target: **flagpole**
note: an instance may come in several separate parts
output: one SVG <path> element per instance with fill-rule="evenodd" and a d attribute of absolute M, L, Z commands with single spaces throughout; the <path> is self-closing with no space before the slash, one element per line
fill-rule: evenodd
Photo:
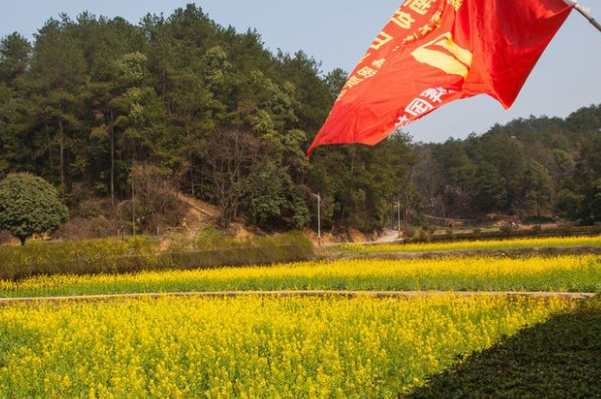
<path fill-rule="evenodd" d="M 569 5 L 573 5 L 577 11 L 587 19 L 595 28 L 601 32 L 601 24 L 593 17 L 591 9 L 585 7 L 581 5 L 575 0 L 565 0 L 563 1 Z"/>

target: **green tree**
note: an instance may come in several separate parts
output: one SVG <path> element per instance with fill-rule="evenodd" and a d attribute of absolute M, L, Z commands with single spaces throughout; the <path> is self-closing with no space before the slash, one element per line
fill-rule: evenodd
<path fill-rule="evenodd" d="M 20 240 L 23 246 L 27 238 L 35 234 L 40 234 L 54 231 L 69 219 L 68 209 L 62 202 L 56 189 L 43 179 L 26 173 L 9 174 L 0 184 L 0 231 L 7 231 Z"/>
<path fill-rule="evenodd" d="M 500 172 L 491 163 L 485 162 L 478 167 L 474 184 L 474 205 L 484 212 L 496 211 L 505 209 L 507 202 L 507 192 L 505 188 L 505 181 Z"/>
<path fill-rule="evenodd" d="M 14 80 L 22 76 L 26 73 L 29 62 L 31 47 L 30 43 L 22 36 L 16 32 L 7 36 L 0 41 L 0 81 L 4 81 L 11 86 Z"/>
<path fill-rule="evenodd" d="M 348 78 L 348 73 L 341 68 L 337 68 L 330 72 L 326 77 L 325 82 L 329 89 L 334 100 L 337 98 Z"/>
<path fill-rule="evenodd" d="M 555 200 L 554 207 L 555 212 L 561 217 L 569 219 L 575 220 L 579 219 L 582 215 L 583 207 L 586 197 L 582 195 L 577 194 L 572 191 L 568 189 L 562 189 L 558 194 Z"/>
<path fill-rule="evenodd" d="M 547 210 L 551 207 L 554 193 L 554 189 L 549 172 L 545 167 L 537 162 L 531 162 L 526 173 L 526 197 L 526 208 L 531 212 L 535 212 L 536 216 L 540 218 L 543 211 Z"/>
<path fill-rule="evenodd" d="M 30 97 L 36 103 L 35 116 L 31 129 L 35 132 L 44 131 L 38 144 L 40 154 L 47 154 L 48 166 L 52 169 L 54 165 L 53 156 L 53 149 L 57 147 L 58 157 L 58 175 L 62 195 L 68 190 L 69 160 L 71 152 L 78 147 L 73 138 L 80 127 L 79 108 L 81 104 L 79 96 L 79 89 L 85 83 L 85 61 L 83 52 L 76 43 L 66 32 L 75 24 L 63 14 L 60 21 L 51 20 L 36 34 L 36 39 L 29 78 L 29 88 L 34 94 Z M 57 176 L 53 172 L 49 176 Z"/>

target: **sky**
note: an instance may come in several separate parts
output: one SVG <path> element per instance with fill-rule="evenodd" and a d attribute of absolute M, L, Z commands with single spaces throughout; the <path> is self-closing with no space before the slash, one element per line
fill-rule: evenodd
<path fill-rule="evenodd" d="M 574 11 L 541 59 L 512 109 L 508 111 L 486 95 L 449 104 L 406 128 L 416 141 L 441 142 L 451 137 L 464 138 L 471 133 L 483 133 L 496 123 L 505 123 L 515 118 L 546 115 L 564 117 L 582 107 L 601 103 L 601 33 L 596 30 L 581 16 Z M 370 44 L 402 2 L 402 0 L 380 0 L 371 2 L 359 0 L 204 0 L 195 2 L 217 22 L 225 26 L 231 25 L 241 32 L 255 27 L 262 36 L 266 46 L 274 51 L 278 49 L 291 53 L 301 50 L 322 63 L 322 71 L 327 72 L 338 67 L 351 71 L 361 58 Z M 136 24 L 148 12 L 169 15 L 175 9 L 191 2 L 183 0 L 105 0 L 101 1 L 75 0 L 0 0 L 2 11 L 0 15 L 0 37 L 16 31 L 33 40 L 35 32 L 50 18 L 65 13 L 74 18 L 86 9 L 96 15 L 120 16 Z M 581 4 L 589 7 L 600 3 L 593 0 L 581 0 Z M 601 5 L 596 10 L 597 19 L 601 19 Z"/>

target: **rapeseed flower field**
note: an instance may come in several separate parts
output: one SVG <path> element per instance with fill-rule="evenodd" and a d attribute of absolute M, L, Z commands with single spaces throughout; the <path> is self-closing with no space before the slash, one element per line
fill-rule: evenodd
<path fill-rule="evenodd" d="M 0 398 L 295 398 L 395 398 L 404 391 L 423 384 L 426 377 L 443 370 L 458 361 L 459 357 L 494 345 L 505 335 L 512 335 L 525 326 L 545 321 L 550 315 L 569 309 L 573 303 L 569 300 L 509 298 L 493 296 L 463 297 L 448 295 L 403 299 L 377 299 L 361 297 L 353 299 L 285 297 L 278 298 L 250 297 L 227 299 L 189 298 L 167 298 L 94 303 L 28 304 L 0 306 Z"/>
<path fill-rule="evenodd" d="M 557 237 L 535 238 L 523 238 L 499 240 L 488 240 L 464 241 L 433 243 L 388 244 L 367 245 L 357 244 L 349 244 L 341 246 L 343 250 L 355 253 L 365 253 L 404 252 L 410 253 L 423 252 L 466 251 L 506 250 L 529 249 L 536 247 L 555 248 L 580 247 L 601 247 L 601 236 L 580 236 L 578 237 Z"/>
<path fill-rule="evenodd" d="M 265 290 L 429 290 L 456 291 L 536 291 L 597 292 L 601 290 L 601 257 L 593 255 L 571 255 L 567 256 L 518 258 L 486 257 L 454 258 L 428 260 L 396 260 L 374 259 L 343 260 L 331 262 L 309 262 L 278 265 L 271 267 L 227 268 L 208 270 L 172 271 L 154 271 L 117 275 L 69 275 L 41 276 L 19 281 L 0 281 L 0 297 L 54 296 L 64 295 L 111 294 L 124 293 Z"/>

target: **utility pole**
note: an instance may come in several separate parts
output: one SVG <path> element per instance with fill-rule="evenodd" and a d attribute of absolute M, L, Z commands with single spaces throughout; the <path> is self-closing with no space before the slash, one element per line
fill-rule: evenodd
<path fill-rule="evenodd" d="M 318 222 L 318 245 L 320 248 L 322 244 L 321 241 L 321 197 L 320 193 L 316 194 L 310 194 L 315 197 L 317 200 L 317 208 L 318 218 L 317 216 Z"/>
<path fill-rule="evenodd" d="M 132 167 L 131 174 L 131 179 L 132 187 L 131 185 L 132 195 L 132 226 L 133 234 L 135 237 L 136 233 L 136 225 L 135 204 L 135 192 L 134 175 L 134 171 Z"/>
<path fill-rule="evenodd" d="M 400 238 L 402 237 L 401 224 L 401 202 L 399 199 L 397 202 L 397 224 L 398 234 L 398 238 Z"/>

